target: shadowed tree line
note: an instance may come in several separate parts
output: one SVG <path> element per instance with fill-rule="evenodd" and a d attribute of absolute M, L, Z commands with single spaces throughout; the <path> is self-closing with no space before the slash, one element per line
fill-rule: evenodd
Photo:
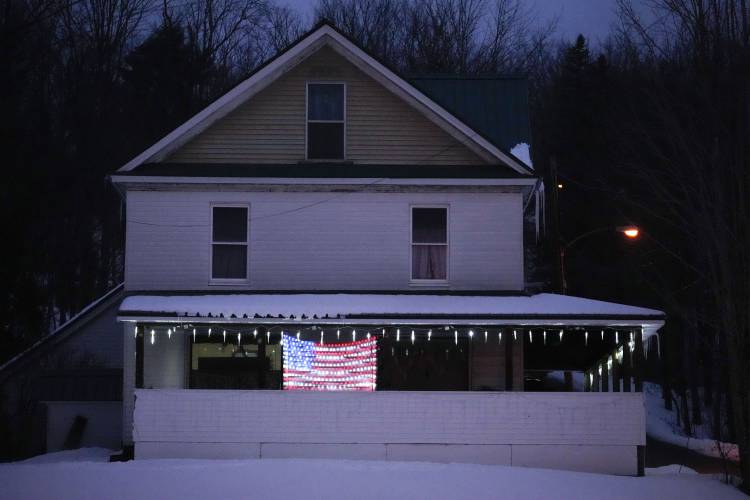
<path fill-rule="evenodd" d="M 330 19 L 349 36 L 401 73 L 499 74 L 518 73 L 529 75 L 535 164 L 550 193 L 547 235 L 536 267 L 548 290 L 561 288 L 557 256 L 561 245 L 591 230 L 611 228 L 581 240 L 567 251 L 567 280 L 571 294 L 663 308 L 671 318 L 661 337 L 662 360 L 650 356 L 650 376 L 665 381 L 668 406 L 674 403 L 686 432 L 707 424 L 715 436 L 741 445 L 743 479 L 750 484 L 750 296 L 749 233 L 750 13 L 746 0 L 646 0 L 648 23 L 624 0 L 618 1 L 621 23 L 594 49 L 582 36 L 571 43 L 556 40 L 554 23 L 540 27 L 526 3 L 516 0 L 318 0 L 313 21 L 265 0 L 75 1 L 3 1 L 0 14 L 0 63 L 7 71 L 0 90 L 6 182 L 0 183 L 3 228 L 0 360 L 30 344 L 122 279 L 123 217 L 120 200 L 104 177 L 235 84 L 254 67 L 289 44 L 321 17 Z M 636 241 L 624 242 L 614 227 L 628 223 L 638 224 L 645 234 Z"/>

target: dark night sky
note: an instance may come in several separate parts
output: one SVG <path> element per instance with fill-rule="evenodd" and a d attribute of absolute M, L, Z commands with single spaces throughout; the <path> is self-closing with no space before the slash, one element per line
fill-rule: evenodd
<path fill-rule="evenodd" d="M 616 0 L 525 0 L 537 15 L 540 25 L 552 19 L 558 17 L 558 37 L 571 41 L 577 34 L 582 33 L 593 42 L 605 39 L 613 24 L 617 24 Z M 315 1 L 309 0 L 277 0 L 282 4 L 288 5 L 311 17 Z M 642 3 L 645 0 L 636 0 L 635 4 Z M 488 4 L 492 4 L 492 0 L 488 0 Z"/>

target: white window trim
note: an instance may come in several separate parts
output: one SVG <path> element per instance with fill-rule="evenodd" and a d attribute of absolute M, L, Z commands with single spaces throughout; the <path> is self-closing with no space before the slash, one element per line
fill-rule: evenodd
<path fill-rule="evenodd" d="M 410 231 L 409 252 L 409 282 L 410 286 L 445 286 L 450 283 L 451 271 L 450 234 L 450 204 L 413 204 L 409 206 L 409 227 Z M 416 208 L 438 208 L 446 210 L 446 243 L 414 243 L 413 238 L 413 210 Z M 413 278 L 413 245 L 435 246 L 442 245 L 446 247 L 446 279 L 417 279 Z"/>
<path fill-rule="evenodd" d="M 315 162 L 322 162 L 345 161 L 347 157 L 347 86 L 345 81 L 323 80 L 321 81 L 313 80 L 306 82 L 305 89 L 305 160 Z M 343 153 L 342 158 L 329 158 L 331 159 L 318 158 L 310 159 L 308 155 L 308 129 L 309 123 L 343 123 Z M 309 89 L 310 85 L 343 85 L 343 120 L 308 120 Z"/>
<path fill-rule="evenodd" d="M 208 281 L 209 285 L 241 285 L 249 283 L 250 267 L 250 205 L 247 203 L 211 203 L 210 206 L 209 244 L 209 252 Z M 243 243 L 237 242 L 223 242 L 219 241 L 215 242 L 213 239 L 214 215 L 214 208 L 245 208 L 247 212 L 246 239 L 244 245 L 247 249 L 246 254 L 246 274 L 244 278 L 213 278 L 213 248 L 214 244 L 236 245 L 243 245 Z"/>

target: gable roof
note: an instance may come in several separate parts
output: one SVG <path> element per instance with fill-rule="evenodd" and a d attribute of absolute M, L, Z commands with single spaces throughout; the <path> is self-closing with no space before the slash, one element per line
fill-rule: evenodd
<path fill-rule="evenodd" d="M 56 329 L 36 342 L 28 348 L 21 352 L 4 363 L 0 365 L 0 383 L 7 378 L 26 361 L 30 360 L 32 355 L 38 352 L 45 346 L 58 344 L 87 324 L 109 308 L 114 307 L 119 300 L 124 296 L 124 284 L 120 283 L 100 297 L 87 305 Z"/>
<path fill-rule="evenodd" d="M 410 78 L 410 82 L 457 117 L 481 133 L 495 145 L 508 151 L 520 143 L 531 144 L 528 85 L 527 78 L 518 76 L 472 76 L 421 75 Z"/>
<path fill-rule="evenodd" d="M 324 21 L 278 55 L 256 70 L 252 75 L 120 168 L 118 172 L 128 172 L 144 163 L 159 162 L 252 97 L 324 45 L 328 45 L 362 71 L 426 116 L 430 120 L 484 159 L 490 162 L 499 162 L 524 175 L 532 175 L 531 170 L 518 159 L 498 147 L 476 130 L 472 128 L 370 55 L 331 25 Z"/>

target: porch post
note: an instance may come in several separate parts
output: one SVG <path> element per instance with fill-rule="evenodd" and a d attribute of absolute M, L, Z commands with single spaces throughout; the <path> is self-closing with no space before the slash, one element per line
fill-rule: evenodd
<path fill-rule="evenodd" d="M 517 340 L 512 341 L 513 348 L 512 363 L 513 376 L 512 385 L 512 391 L 524 391 L 524 338 L 522 334 Z"/>
<path fill-rule="evenodd" d="M 589 371 L 587 370 L 585 371 L 584 372 L 584 392 L 590 392 L 591 390 L 591 381 L 589 375 Z"/>
<path fill-rule="evenodd" d="M 601 385 L 599 371 L 598 367 L 599 367 L 598 363 L 592 367 L 593 378 L 592 387 L 592 391 L 595 392 L 600 392 L 601 388 Z"/>
<path fill-rule="evenodd" d="M 631 378 L 632 374 L 631 363 L 631 357 L 630 348 L 627 341 L 621 345 L 623 350 L 622 363 L 622 367 L 621 371 L 623 386 L 623 392 L 631 392 Z"/>
<path fill-rule="evenodd" d="M 633 362 L 634 364 L 635 392 L 643 392 L 643 378 L 644 356 L 644 351 L 642 329 L 638 328 L 634 333 L 634 347 L 635 349 Z"/>
<path fill-rule="evenodd" d="M 134 390 L 136 385 L 137 341 L 135 337 L 136 325 L 130 322 L 125 322 L 123 325 L 123 376 L 122 380 L 123 388 L 122 396 L 123 400 L 122 409 L 122 443 L 124 448 L 132 447 L 133 443 L 132 427 L 133 421 L 134 399 Z M 142 347 L 142 332 L 139 331 L 140 342 Z"/>
<path fill-rule="evenodd" d="M 512 336 L 505 331 L 504 340 L 504 349 L 505 371 L 505 391 L 513 391 L 513 345 L 514 341 Z"/>
<path fill-rule="evenodd" d="M 612 366 L 611 373 L 612 371 L 612 392 L 620 392 L 621 388 L 621 373 L 619 360 L 617 358 L 617 347 L 611 352 Z"/>
<path fill-rule="evenodd" d="M 609 392 L 609 378 L 607 362 L 606 356 L 601 363 L 601 392 Z"/>

